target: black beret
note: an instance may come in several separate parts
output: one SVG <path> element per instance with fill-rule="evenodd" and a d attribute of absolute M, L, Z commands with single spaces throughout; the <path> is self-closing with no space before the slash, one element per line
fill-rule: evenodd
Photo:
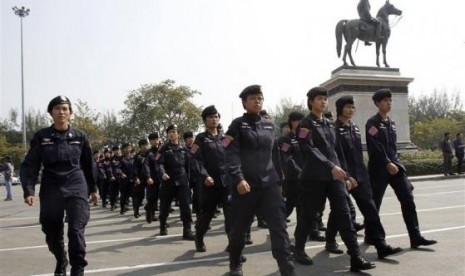
<path fill-rule="evenodd" d="M 194 136 L 192 131 L 186 131 L 188 132 L 184 132 L 183 137 L 183 139 L 191 138 L 195 137 Z"/>
<path fill-rule="evenodd" d="M 127 147 L 131 146 L 130 143 L 123 143 L 121 147 L 123 149 L 127 148 Z"/>
<path fill-rule="evenodd" d="M 112 151 L 118 150 L 121 148 L 117 145 L 116 145 L 112 147 Z"/>
<path fill-rule="evenodd" d="M 296 111 L 291 112 L 288 116 L 288 120 L 289 122 L 291 121 L 295 121 L 302 120 L 304 118 L 304 114 L 303 113 Z"/>
<path fill-rule="evenodd" d="M 337 116 L 341 115 L 343 109 L 346 104 L 350 104 L 354 105 L 354 100 L 353 96 L 347 95 L 345 96 L 343 96 L 338 99 L 335 104 L 336 108 Z"/>
<path fill-rule="evenodd" d="M 47 112 L 50 113 L 51 113 L 54 106 L 61 104 L 68 104 L 70 109 L 71 110 L 72 110 L 71 105 L 71 103 L 68 97 L 64 96 L 58 96 L 54 98 L 49 102 L 47 109 Z"/>
<path fill-rule="evenodd" d="M 178 128 L 176 124 L 171 124 L 167 127 L 166 131 L 167 133 L 171 130 L 177 129 L 175 130 L 179 129 Z"/>
<path fill-rule="evenodd" d="M 392 98 L 392 93 L 390 89 L 388 88 L 384 88 L 382 89 L 378 89 L 380 90 L 376 91 L 372 97 L 372 98 L 375 103 L 382 100 L 387 97 Z"/>
<path fill-rule="evenodd" d="M 151 140 L 157 139 L 159 138 L 159 134 L 158 132 L 154 132 L 154 133 L 149 134 L 148 139 Z"/>
<path fill-rule="evenodd" d="M 205 120 L 207 116 L 214 114 L 218 114 L 220 116 L 217 110 L 214 105 L 211 105 L 207 107 L 202 111 L 201 116 L 203 120 Z"/>
<path fill-rule="evenodd" d="M 311 89 L 310 89 L 307 94 L 307 97 L 311 99 L 309 100 L 313 100 L 316 96 L 320 95 L 324 96 L 328 96 L 328 90 L 324 87 L 315 87 Z"/>
<path fill-rule="evenodd" d="M 149 144 L 148 140 L 144 138 L 142 140 L 141 138 L 138 142 L 139 147 L 143 145 L 145 145 Z"/>
<path fill-rule="evenodd" d="M 240 93 L 239 97 L 244 100 L 246 99 L 248 95 L 250 95 L 263 94 L 261 90 L 261 86 L 259 85 L 251 85 L 247 87 L 243 89 L 244 90 Z"/>

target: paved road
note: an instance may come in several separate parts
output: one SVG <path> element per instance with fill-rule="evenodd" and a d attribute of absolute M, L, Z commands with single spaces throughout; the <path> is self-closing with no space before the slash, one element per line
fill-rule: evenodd
<path fill-rule="evenodd" d="M 146 224 L 143 218 L 135 219 L 128 215 L 122 216 L 115 212 L 97 207 L 92 207 L 91 220 L 86 230 L 89 265 L 85 273 L 89 275 L 126 275 L 130 276 L 161 275 L 199 275 L 203 276 L 216 275 L 227 275 L 228 267 L 227 255 L 224 251 L 226 239 L 223 233 L 222 216 L 213 221 L 212 228 L 205 240 L 208 252 L 204 253 L 195 252 L 193 242 L 181 241 L 182 224 L 179 220 L 179 213 L 175 210 L 170 219 L 169 236 L 157 237 L 159 228 L 157 223 Z M 367 258 L 376 261 L 377 268 L 364 274 L 371 275 L 465 275 L 465 178 L 415 182 L 415 195 L 421 230 L 426 237 L 439 240 L 438 244 L 429 248 L 415 250 L 409 249 L 409 241 L 400 211 L 400 206 L 392 190 L 388 189 L 381 211 L 382 219 L 390 244 L 406 248 L 402 253 L 381 261 L 376 260 L 376 252 L 374 248 L 361 243 L 361 247 Z M 0 202 L 0 275 L 51 275 L 55 265 L 53 256 L 48 252 L 38 221 L 39 206 L 29 207 L 22 203 L 20 187 L 16 185 L 14 189 L 15 197 L 13 202 Z M 247 247 L 244 252 L 249 259 L 243 268 L 245 275 L 279 275 L 276 264 L 271 255 L 268 231 L 254 227 L 252 235 L 255 244 Z M 297 275 L 349 275 L 349 255 L 332 255 L 325 252 L 323 243 L 309 242 L 307 246 L 307 253 L 314 258 L 315 266 L 297 266 Z M 295 215 L 288 229 L 292 236 L 295 226 Z M 359 240 L 364 241 L 361 234 Z"/>

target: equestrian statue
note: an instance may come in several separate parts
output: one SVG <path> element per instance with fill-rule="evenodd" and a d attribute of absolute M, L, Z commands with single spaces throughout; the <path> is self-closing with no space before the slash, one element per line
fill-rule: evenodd
<path fill-rule="evenodd" d="M 364 41 L 367 46 L 371 45 L 371 42 L 375 42 L 376 46 L 376 63 L 379 68 L 379 54 L 380 46 L 382 46 L 384 62 L 385 67 L 389 67 L 389 66 L 386 60 L 386 47 L 391 33 L 391 29 L 389 23 L 389 15 L 402 15 L 402 11 L 397 8 L 387 0 L 385 4 L 379 10 L 375 18 L 370 15 L 370 4 L 368 0 L 360 0 L 357 8 L 360 19 L 346 20 L 340 20 L 336 26 L 337 53 L 339 58 L 341 54 L 342 44 L 342 37 L 344 37 L 346 44 L 344 48 L 344 53 L 342 58 L 345 66 L 347 66 L 346 57 L 349 55 L 351 65 L 356 67 L 351 52 L 353 43 L 357 39 Z"/>

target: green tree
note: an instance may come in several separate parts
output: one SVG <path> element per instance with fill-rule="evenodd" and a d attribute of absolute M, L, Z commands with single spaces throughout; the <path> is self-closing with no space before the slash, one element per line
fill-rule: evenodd
<path fill-rule="evenodd" d="M 86 133 L 88 136 L 89 141 L 93 147 L 98 147 L 104 144 L 104 137 L 102 129 L 99 127 L 98 122 L 101 113 L 99 113 L 89 107 L 87 103 L 82 101 L 78 99 L 77 102 L 73 107 L 74 118 L 72 118 L 71 122 L 74 128 L 78 129 Z"/>
<path fill-rule="evenodd" d="M 147 84 L 136 90 L 130 91 L 125 101 L 126 106 L 121 112 L 124 124 L 127 128 L 132 130 L 131 135 L 132 141 L 145 136 L 149 133 L 156 131 L 163 133 L 169 124 L 177 124 L 180 131 L 182 132 L 190 130 L 197 131 L 202 122 L 201 117 L 201 108 L 192 103 L 193 96 L 201 94 L 200 92 L 193 90 L 187 86 L 180 85 L 176 86 L 174 80 L 165 80 L 158 84 Z"/>
<path fill-rule="evenodd" d="M 283 122 L 287 122 L 288 118 L 288 116 L 291 112 L 296 111 L 303 113 L 305 116 L 309 112 L 307 107 L 303 104 L 294 104 L 290 98 L 285 98 L 283 99 L 282 99 L 280 104 L 275 106 L 275 107 L 272 111 L 268 112 L 272 119 L 275 125 L 275 129 L 278 133 L 279 131 L 279 125 Z"/>
<path fill-rule="evenodd" d="M 444 132 L 449 132 L 453 134 L 461 132 L 465 129 L 465 113 L 458 90 L 455 94 L 451 95 L 445 91 L 439 92 L 436 88 L 432 94 L 417 98 L 409 98 L 409 112 L 410 128 L 412 142 L 421 148 L 437 149 L 439 141 L 442 139 Z"/>
<path fill-rule="evenodd" d="M 39 108 L 38 110 L 32 108 L 25 114 L 26 124 L 26 133 L 27 141 L 31 140 L 34 134 L 34 133 L 43 128 L 50 126 L 52 122 L 51 118 L 48 113 L 42 113 Z"/>
<path fill-rule="evenodd" d="M 99 124 L 105 138 L 104 145 L 99 145 L 102 146 L 120 145 L 126 142 L 135 142 L 131 138 L 132 134 L 131 133 L 131 129 L 122 123 L 118 118 L 114 112 L 106 112 L 103 116 Z"/>

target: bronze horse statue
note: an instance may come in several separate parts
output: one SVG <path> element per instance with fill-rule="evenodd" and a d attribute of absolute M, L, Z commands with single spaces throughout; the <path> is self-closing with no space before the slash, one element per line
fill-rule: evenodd
<path fill-rule="evenodd" d="M 376 42 L 376 63 L 379 68 L 379 54 L 380 46 L 382 45 L 385 67 L 389 67 L 389 66 L 386 60 L 386 48 L 391 32 L 389 24 L 389 15 L 402 15 L 402 11 L 398 9 L 387 0 L 383 7 L 380 8 L 376 16 L 376 17 L 381 23 L 381 32 L 380 37 L 376 37 L 376 26 L 372 23 L 367 22 L 359 19 L 347 20 L 343 20 L 339 21 L 336 27 L 337 53 L 339 58 L 341 54 L 342 42 L 342 37 L 343 35 L 346 42 L 344 50 L 343 58 L 344 66 L 348 65 L 346 59 L 347 54 L 349 55 L 350 61 L 353 66 L 356 66 L 351 53 L 353 43 L 357 39 L 367 42 Z"/>

